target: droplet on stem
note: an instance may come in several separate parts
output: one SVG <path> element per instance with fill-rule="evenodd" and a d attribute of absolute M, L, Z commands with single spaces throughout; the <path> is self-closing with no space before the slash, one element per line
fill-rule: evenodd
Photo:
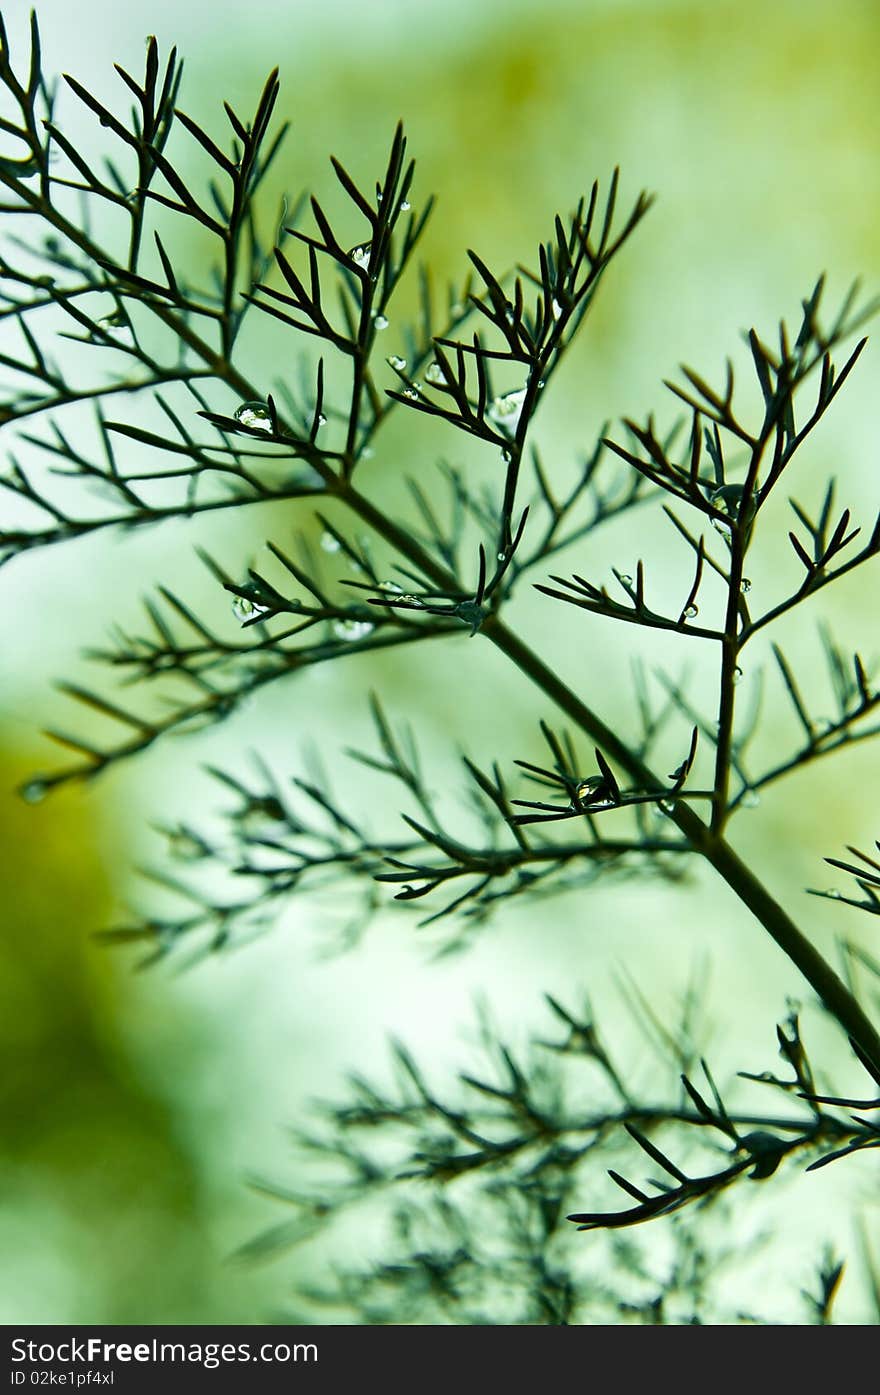
<path fill-rule="evenodd" d="M 271 413 L 266 403 L 257 401 L 243 402 L 235 411 L 234 418 L 241 425 L 247 428 L 269 432 L 273 430 Z"/>
<path fill-rule="evenodd" d="M 515 432 L 526 396 L 526 389 L 520 389 L 495 398 L 489 410 L 489 416 L 511 434 Z"/>
<path fill-rule="evenodd" d="M 375 627 L 373 623 L 365 620 L 351 619 L 337 619 L 332 626 L 335 636 L 347 642 L 353 642 L 368 637 L 373 631 Z"/>

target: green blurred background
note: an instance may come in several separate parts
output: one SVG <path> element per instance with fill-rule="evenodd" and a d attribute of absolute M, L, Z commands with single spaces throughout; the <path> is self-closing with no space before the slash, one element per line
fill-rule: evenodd
<path fill-rule="evenodd" d="M 280 1213 L 245 1187 L 249 1174 L 291 1180 L 286 1125 L 301 1120 L 310 1095 L 337 1091 L 348 1064 L 380 1068 L 392 1030 L 442 1072 L 462 1059 L 474 992 L 486 989 L 499 1020 L 522 1034 L 540 1017 L 539 991 L 588 986 L 610 1037 L 637 1063 L 638 1049 L 611 985 L 622 964 L 669 1010 L 701 953 L 712 959 L 705 990 L 715 1073 L 773 1066 L 773 1023 L 804 985 L 729 896 L 699 876 L 688 892 L 621 884 L 576 903 L 506 916 L 466 957 L 433 963 L 410 918 L 383 914 L 360 948 L 340 959 L 321 954 L 340 908 L 301 902 L 274 933 L 246 950 L 188 971 L 136 973 L 128 956 L 98 946 L 90 934 L 146 895 L 132 869 L 163 856 L 151 822 L 212 809 L 217 797 L 198 767 L 221 752 L 231 765 L 256 747 L 283 773 L 297 771 L 304 740 L 332 751 L 367 735 L 363 691 L 377 685 L 394 715 L 415 717 L 440 780 L 454 743 L 511 761 L 546 711 L 492 653 L 464 639 L 447 650 L 314 670 L 263 698 L 217 733 L 154 754 L 96 786 L 27 809 L 9 795 L 2 804 L 4 913 L 0 1023 L 6 1066 L 0 1088 L 0 1318 L 6 1322 L 263 1322 L 282 1310 L 300 1260 L 255 1269 L 230 1262 L 231 1252 Z M 249 107 L 269 67 L 281 64 L 283 112 L 294 124 L 277 176 L 290 188 L 329 189 L 331 151 L 363 178 L 378 174 L 396 119 L 403 116 L 418 163 L 417 196 L 440 195 L 425 251 L 443 275 L 462 275 L 469 245 L 493 266 L 530 259 L 552 216 L 620 164 L 626 197 L 648 186 L 660 199 L 615 270 L 538 426 L 545 457 L 570 463 L 610 417 L 672 411 L 659 384 L 684 359 L 712 378 L 749 324 L 768 334 L 781 313 L 792 317 L 821 270 L 838 298 L 856 274 L 880 290 L 880 11 L 874 3 L 534 3 L 524 0 L 415 6 L 396 0 L 232 4 L 45 0 L 39 7 L 48 70 L 69 70 L 106 97 L 117 92 L 111 61 L 137 68 L 148 31 L 182 49 L 188 70 L 182 106 L 209 125 L 221 95 Z M 4 789 L 51 758 L 36 733 L 64 704 L 50 682 L 82 670 L 78 651 L 135 610 L 157 579 L 207 594 L 185 529 L 23 559 L 3 573 L 3 682 L 0 705 Z M 821 856 L 877 836 L 878 753 L 867 746 L 785 784 L 737 826 L 735 840 L 828 951 L 838 933 L 865 930 L 801 890 L 825 882 Z M 782 1315 L 826 1237 L 855 1258 L 839 1311 L 857 1321 L 867 1309 L 852 1237 L 855 1218 L 878 1231 L 870 1168 L 853 1163 L 755 1201 L 764 1224 L 777 1212 L 782 1239 L 752 1280 L 752 1307 Z M 798 496 L 810 507 L 832 469 L 865 523 L 877 512 L 877 348 L 873 346 L 799 468 Z M 521 621 L 602 710 L 626 704 L 631 638 L 589 621 L 524 602 Z M 876 572 L 846 582 L 819 603 L 841 642 L 873 656 L 878 594 Z M 281 526 L 247 517 L 210 533 L 227 563 L 243 565 Z M 630 522 L 598 539 L 589 572 L 636 561 Z M 420 426 L 395 436 L 375 469 L 397 470 L 427 443 Z M 796 620 L 785 636 L 807 671 L 819 654 L 811 624 Z M 764 702 L 768 748 L 791 728 L 775 688 Z M 752 585 L 785 583 L 795 573 L 759 551 Z M 639 516 L 639 554 L 662 565 L 664 535 Z M 14 39 L 24 34 L 26 5 L 3 8 Z M 504 692 L 507 727 L 499 729 L 497 691 Z M 680 660 L 649 643 L 648 660 Z M 829 1033 L 809 1019 L 831 1061 Z"/>

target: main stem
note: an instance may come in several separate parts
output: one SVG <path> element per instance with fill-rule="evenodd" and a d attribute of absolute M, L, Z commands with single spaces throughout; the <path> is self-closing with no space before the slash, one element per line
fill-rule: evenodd
<path fill-rule="evenodd" d="M 814 989 L 822 1003 L 880 1075 L 880 1035 L 849 989 L 761 882 L 720 834 L 707 825 L 685 801 L 677 802 L 669 817 L 687 837 L 691 847 L 708 861 L 750 910 Z M 655 788 L 661 783 L 656 776 L 594 711 L 514 632 L 496 615 L 488 615 L 479 632 L 487 638 L 636 781 L 648 788 Z M 339 495 L 359 516 L 439 584 L 455 588 L 456 579 L 384 513 L 348 483 Z"/>
<path fill-rule="evenodd" d="M 690 807 L 680 801 L 670 815 L 696 850 L 704 856 L 751 911 L 812 986 L 824 1005 L 880 1074 L 880 1035 L 848 988 L 753 873 L 724 839 L 716 835 Z M 493 618 L 483 627 L 489 638 L 503 652 L 574 721 L 636 778 L 655 785 L 656 777 L 547 665 L 501 621 Z"/>

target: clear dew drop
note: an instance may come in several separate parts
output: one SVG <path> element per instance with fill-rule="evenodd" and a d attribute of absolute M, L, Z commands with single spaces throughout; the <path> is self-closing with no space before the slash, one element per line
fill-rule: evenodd
<path fill-rule="evenodd" d="M 325 552 L 330 554 L 337 553 L 341 550 L 341 544 L 338 538 L 328 531 L 325 531 L 322 535 L 320 542 L 321 549 Z"/>
<path fill-rule="evenodd" d="M 248 597 L 235 595 L 232 601 L 232 608 L 233 614 L 242 624 L 265 613 L 268 608 L 259 604 Z"/>
<path fill-rule="evenodd" d="M 829 890 L 825 893 L 828 898 L 835 899 L 841 899 L 841 894 L 838 889 L 834 888 Z"/>
<path fill-rule="evenodd" d="M 374 324 L 377 331 L 383 331 L 389 327 L 389 319 L 384 314 L 378 313 L 374 317 Z"/>
<path fill-rule="evenodd" d="M 114 312 L 102 318 L 98 322 L 101 329 L 111 336 L 114 344 L 128 347 L 133 346 L 135 342 L 133 330 L 126 316 L 120 312 Z"/>
<path fill-rule="evenodd" d="M 425 380 L 433 384 L 442 383 L 445 381 L 443 372 L 438 362 L 434 360 L 428 366 L 425 372 Z"/>
<path fill-rule="evenodd" d="M 660 800 L 657 805 L 657 810 L 664 816 L 671 817 L 675 810 L 675 803 L 672 801 Z"/>
<path fill-rule="evenodd" d="M 267 405 L 262 402 L 253 401 L 243 403 L 235 410 L 234 417 L 239 424 L 247 428 L 270 432 L 273 431 L 271 414 Z"/>
<path fill-rule="evenodd" d="M 505 464 L 509 464 L 512 458 L 512 454 L 510 450 L 506 448 L 502 448 L 501 452 L 500 452 L 502 460 Z"/>
<path fill-rule="evenodd" d="M 374 448 L 367 446 L 361 450 L 361 458 L 365 460 L 372 459 L 375 454 Z"/>
<path fill-rule="evenodd" d="M 501 551 L 497 553 L 497 562 L 504 562 L 506 556 L 505 552 Z"/>
<path fill-rule="evenodd" d="M 554 296 L 551 301 L 551 311 L 554 321 L 558 321 L 562 313 L 562 306 Z"/>
<path fill-rule="evenodd" d="M 685 618 L 690 619 L 695 618 L 698 614 L 698 607 L 694 604 L 689 604 L 684 612 Z"/>
<path fill-rule="evenodd" d="M 576 788 L 577 798 L 583 802 L 588 802 L 599 789 L 603 782 L 601 777 L 591 777 L 580 782 Z"/>
<path fill-rule="evenodd" d="M 750 592 L 752 583 L 749 577 L 743 577 L 740 584 L 740 589 L 742 594 L 747 594 Z"/>
<path fill-rule="evenodd" d="M 742 807 L 748 809 L 753 809 L 758 807 L 761 801 L 758 792 L 752 789 L 744 791 L 741 801 Z"/>
<path fill-rule="evenodd" d="M 739 666 L 735 666 L 733 674 L 733 681 L 734 685 L 739 684 L 743 676 L 743 669 Z"/>
<path fill-rule="evenodd" d="M 37 777 L 27 782 L 21 790 L 22 797 L 27 804 L 36 804 L 40 802 L 45 798 L 49 788 L 49 783 L 44 778 Z"/>
<path fill-rule="evenodd" d="M 526 389 L 520 389 L 495 398 L 489 410 L 489 416 L 506 430 L 512 434 L 516 429 L 526 396 Z"/>
<path fill-rule="evenodd" d="M 406 212 L 410 211 L 411 207 L 410 201 L 405 197 L 401 202 L 399 207 L 401 212 Z"/>
<path fill-rule="evenodd" d="M 404 388 L 403 396 L 410 400 L 418 400 L 419 394 L 415 389 L 411 387 Z"/>
<path fill-rule="evenodd" d="M 372 633 L 375 627 L 372 622 L 354 619 L 340 619 L 333 622 L 333 632 L 337 638 L 349 642 L 357 641 L 367 637 Z"/>
<path fill-rule="evenodd" d="M 391 355 L 387 361 L 390 367 L 395 370 L 401 372 L 405 370 L 407 365 L 406 359 L 397 355 Z"/>
<path fill-rule="evenodd" d="M 625 586 L 632 586 L 632 575 L 624 573 L 620 575 L 619 579 L 621 583 Z"/>
<path fill-rule="evenodd" d="M 357 266 L 364 269 L 369 265 L 370 255 L 370 244 L 359 244 L 350 251 L 349 256 L 352 262 Z"/>
<path fill-rule="evenodd" d="M 316 425 L 318 429 L 319 429 L 327 425 L 327 417 L 322 413 L 320 413 L 317 418 Z"/>
<path fill-rule="evenodd" d="M 192 862 L 201 860 L 208 856 L 210 850 L 204 842 L 181 826 L 169 835 L 169 850 L 172 856 L 178 860 Z"/>

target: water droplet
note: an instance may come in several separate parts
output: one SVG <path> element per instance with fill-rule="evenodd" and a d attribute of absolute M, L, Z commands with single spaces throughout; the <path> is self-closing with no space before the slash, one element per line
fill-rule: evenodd
<path fill-rule="evenodd" d="M 558 321 L 562 313 L 562 306 L 554 296 L 551 300 L 551 311 L 554 321 Z"/>
<path fill-rule="evenodd" d="M 404 388 L 403 396 L 410 400 L 418 400 L 419 394 L 415 389 L 411 387 Z"/>
<path fill-rule="evenodd" d="M 497 561 L 502 563 L 505 559 L 506 555 L 504 551 L 497 552 Z"/>
<path fill-rule="evenodd" d="M 756 790 L 748 789 L 743 794 L 741 800 L 742 807 L 749 809 L 757 808 L 760 804 L 760 796 Z"/>
<path fill-rule="evenodd" d="M 362 459 L 366 460 L 374 458 L 375 453 L 374 449 L 369 446 L 365 446 L 360 453 Z"/>
<path fill-rule="evenodd" d="M 698 608 L 694 603 L 688 605 L 684 613 L 685 617 L 689 619 L 695 618 L 698 614 Z"/>
<path fill-rule="evenodd" d="M 397 594 L 402 594 L 402 587 L 394 581 L 390 580 L 387 580 L 379 583 L 379 589 L 385 592 Z"/>
<path fill-rule="evenodd" d="M 584 803 L 590 803 L 595 795 L 602 788 L 604 781 L 601 776 L 594 776 L 580 782 L 576 788 L 577 798 Z"/>
<path fill-rule="evenodd" d="M 322 535 L 320 542 L 321 549 L 325 552 L 330 554 L 339 552 L 341 548 L 341 543 L 337 537 L 329 531 L 325 531 Z"/>
<path fill-rule="evenodd" d="M 428 365 L 425 374 L 426 381 L 433 383 L 442 383 L 446 381 L 440 364 L 435 360 Z"/>
<path fill-rule="evenodd" d="M 663 816 L 670 817 L 675 812 L 675 805 L 674 801 L 660 800 L 657 805 L 658 810 Z"/>
<path fill-rule="evenodd" d="M 512 454 L 510 450 L 506 448 L 502 448 L 501 452 L 500 452 L 502 460 L 505 464 L 509 464 L 512 459 Z"/>
<path fill-rule="evenodd" d="M 401 372 L 406 369 L 407 363 L 406 359 L 397 355 L 391 355 L 387 361 L 390 367 L 395 370 Z"/>
<path fill-rule="evenodd" d="M 740 584 L 740 589 L 743 594 L 747 594 L 751 589 L 751 580 L 747 577 L 743 577 Z"/>
<path fill-rule="evenodd" d="M 744 491 L 744 486 L 739 484 L 725 484 L 713 490 L 709 496 L 710 503 L 715 507 L 728 514 L 732 514 L 738 512 Z"/>
<path fill-rule="evenodd" d="M 351 249 L 349 256 L 352 262 L 363 269 L 369 265 L 370 255 L 370 243 L 365 244 L 360 244 Z"/>
<path fill-rule="evenodd" d="M 134 333 L 126 315 L 121 310 L 107 315 L 98 321 L 100 328 L 110 335 L 115 345 L 130 347 L 135 343 Z"/>
<path fill-rule="evenodd" d="M 735 666 L 733 674 L 733 682 L 735 686 L 740 682 L 743 676 L 743 669 L 739 666 Z"/>
<path fill-rule="evenodd" d="M 526 396 L 526 389 L 520 389 L 495 398 L 489 410 L 489 416 L 511 434 L 515 432 Z"/>
<path fill-rule="evenodd" d="M 832 899 L 841 899 L 841 893 L 837 888 L 828 890 L 826 893 L 826 896 Z"/>
<path fill-rule="evenodd" d="M 193 834 L 182 826 L 169 834 L 169 850 L 172 856 L 181 861 L 200 861 L 209 855 L 210 849 L 199 837 Z"/>
<path fill-rule="evenodd" d="M 378 313 L 374 315 L 374 324 L 377 331 L 382 331 L 388 328 L 389 324 L 389 319 L 384 314 Z"/>
<path fill-rule="evenodd" d="M 27 804 L 35 804 L 41 802 L 45 797 L 49 789 L 49 783 L 46 779 L 39 777 L 35 777 L 26 783 L 21 791 L 22 797 Z"/>
<path fill-rule="evenodd" d="M 624 573 L 620 575 L 619 580 L 623 586 L 632 586 L 632 575 Z"/>
<path fill-rule="evenodd" d="M 319 429 L 323 427 L 327 424 L 327 417 L 322 412 L 317 416 L 316 427 Z"/>
<path fill-rule="evenodd" d="M 353 642 L 368 637 L 373 631 L 375 627 L 372 622 L 354 619 L 340 619 L 333 622 L 333 631 L 336 637 L 348 642 Z"/>
<path fill-rule="evenodd" d="M 249 401 L 241 404 L 234 413 L 235 420 L 241 425 L 247 428 L 269 432 L 273 430 L 271 414 L 269 408 L 265 403 L 257 401 Z"/>
<path fill-rule="evenodd" d="M 247 597 L 237 595 L 233 597 L 232 606 L 233 614 L 240 622 L 244 623 L 266 612 L 268 608 Z"/>
<path fill-rule="evenodd" d="M 537 385 L 539 389 L 543 389 L 545 386 L 545 379 L 539 379 Z"/>
<path fill-rule="evenodd" d="M 411 210 L 411 205 L 410 201 L 405 197 L 400 204 L 400 212 L 407 212 Z"/>

